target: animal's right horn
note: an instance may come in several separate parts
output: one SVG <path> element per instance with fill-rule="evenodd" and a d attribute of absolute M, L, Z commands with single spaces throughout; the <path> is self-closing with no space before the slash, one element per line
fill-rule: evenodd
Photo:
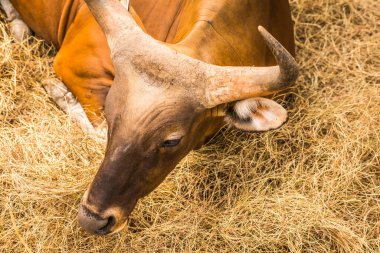
<path fill-rule="evenodd" d="M 121 0 L 121 4 L 128 10 L 129 10 L 130 4 L 130 0 Z"/>
<path fill-rule="evenodd" d="M 129 6 L 129 0 L 102 0 L 84 0 L 105 34 L 107 38 L 111 51 L 111 57 L 118 55 L 129 56 L 123 60 L 133 61 L 133 56 L 138 55 L 153 62 L 161 63 L 163 65 L 168 65 L 169 59 L 172 59 L 168 67 L 172 68 L 178 64 L 175 59 L 178 58 L 178 54 L 168 47 L 153 38 L 144 32 L 141 21 L 134 18 L 138 19 L 137 14 L 135 17 L 133 8 L 130 8 L 131 12 L 127 10 L 126 6 Z M 114 64 L 117 65 L 117 64 L 114 60 Z"/>
<path fill-rule="evenodd" d="M 109 36 L 115 35 L 119 32 L 121 27 L 129 29 L 135 29 L 136 25 L 128 12 L 119 1 L 115 0 L 85 0 L 89 8 L 100 26 L 106 35 Z"/>
<path fill-rule="evenodd" d="M 186 92 L 190 91 L 189 86 L 194 83 L 198 83 L 200 79 L 204 80 L 204 69 L 201 67 L 204 63 L 185 55 L 183 55 L 147 34 L 142 29 L 136 22 L 132 15 L 127 10 L 119 0 L 85 0 L 96 20 L 106 35 L 111 51 L 111 57 L 116 70 L 124 71 L 125 67 L 128 63 L 133 66 L 136 70 L 160 80 L 157 84 L 166 85 L 175 83 L 178 87 L 182 86 Z M 121 0 L 124 4 L 129 1 Z M 191 96 L 196 97 L 193 93 Z"/>
<path fill-rule="evenodd" d="M 135 20 L 132 14 L 128 10 L 130 5 L 129 0 L 105 0 L 84 0 L 87 4 L 94 17 L 106 36 L 113 56 L 119 48 L 126 53 L 131 52 L 138 53 L 135 48 L 141 48 L 145 46 L 144 43 L 139 43 L 140 41 L 145 43 L 147 35 L 139 25 L 143 25 L 140 20 Z M 139 46 L 129 47 L 132 45 L 137 45 Z"/>

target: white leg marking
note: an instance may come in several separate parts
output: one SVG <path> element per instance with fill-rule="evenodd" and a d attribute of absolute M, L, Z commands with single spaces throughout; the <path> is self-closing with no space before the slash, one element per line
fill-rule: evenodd
<path fill-rule="evenodd" d="M 11 0 L 0 0 L 0 3 L 4 10 L 10 23 L 10 30 L 12 34 L 16 39 L 16 40 L 21 41 L 27 38 L 32 33 L 30 29 L 21 18 L 19 14 L 10 1 Z"/>
<path fill-rule="evenodd" d="M 97 141 L 102 142 L 106 142 L 107 130 L 106 124 L 102 124 L 100 127 L 94 128 L 87 116 L 83 108 L 74 96 L 68 89 L 65 84 L 61 81 L 57 79 L 48 79 L 43 81 L 43 86 L 46 91 L 51 98 L 55 101 L 59 108 L 60 108 L 70 116 L 74 122 L 76 122 L 82 130 L 84 132 L 88 134 Z"/>

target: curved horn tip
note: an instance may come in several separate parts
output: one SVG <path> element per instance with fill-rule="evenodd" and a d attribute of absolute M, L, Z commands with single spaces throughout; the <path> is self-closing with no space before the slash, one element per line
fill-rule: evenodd
<path fill-rule="evenodd" d="M 261 33 L 267 30 L 262 26 L 260 24 L 258 27 L 258 31 Z"/>
<path fill-rule="evenodd" d="M 298 77 L 299 73 L 299 66 L 294 58 L 273 35 L 268 32 L 262 25 L 258 26 L 258 30 L 263 37 L 267 45 L 271 50 L 281 70 L 281 85 L 286 87 L 295 82 Z"/>
<path fill-rule="evenodd" d="M 130 0 L 121 0 L 121 4 L 128 10 L 130 9 Z"/>
<path fill-rule="evenodd" d="M 258 30 L 263 37 L 266 38 L 270 37 L 274 39 L 276 39 L 268 32 L 269 31 L 262 26 L 260 24 L 258 27 Z"/>

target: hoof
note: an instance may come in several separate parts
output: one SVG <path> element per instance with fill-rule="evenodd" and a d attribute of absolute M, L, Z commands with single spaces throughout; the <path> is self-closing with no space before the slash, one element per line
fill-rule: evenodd
<path fill-rule="evenodd" d="M 27 25 L 21 20 L 19 19 L 14 19 L 10 24 L 10 29 L 11 33 L 15 38 L 16 40 L 20 42 L 26 39 L 31 35 L 31 31 Z"/>

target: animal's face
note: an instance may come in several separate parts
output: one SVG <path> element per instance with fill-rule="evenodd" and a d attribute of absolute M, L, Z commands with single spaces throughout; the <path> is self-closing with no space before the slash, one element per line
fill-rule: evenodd
<path fill-rule="evenodd" d="M 202 108 L 190 98 L 181 96 L 181 92 L 171 88 L 164 88 L 157 84 L 158 80 L 136 76 L 134 70 L 129 70 L 130 75 L 122 78 L 117 78 L 107 97 L 105 114 L 108 125 L 108 142 L 104 159 L 92 183 L 82 201 L 81 212 L 84 217 L 81 221 L 82 225 L 90 232 L 100 234 L 114 232 L 123 227 L 128 216 L 134 207 L 138 199 L 146 195 L 156 188 L 190 150 L 202 143 L 209 134 L 210 130 L 216 129 L 222 120 L 216 118 L 206 109 Z M 133 85 L 127 84 L 134 81 Z M 210 124 L 213 120 L 215 124 Z"/>
<path fill-rule="evenodd" d="M 134 70 L 130 68 L 128 76 L 119 74 L 107 97 L 105 114 L 108 125 L 108 143 L 104 159 L 91 185 L 83 198 L 81 208 L 81 225 L 91 232 L 97 234 L 104 234 L 120 230 L 125 224 L 138 199 L 146 195 L 156 188 L 175 167 L 183 157 L 196 146 L 202 144 L 209 135 L 219 128 L 224 118 L 233 125 L 243 130 L 266 130 L 280 126 L 286 119 L 286 111 L 272 100 L 260 98 L 244 100 L 237 103 L 225 110 L 221 108 L 206 109 L 197 102 L 176 88 L 166 87 L 159 83 L 159 79 L 147 78 L 145 74 L 138 76 Z M 128 84 L 133 81 L 133 85 Z"/>
<path fill-rule="evenodd" d="M 158 186 L 188 152 L 203 142 L 212 133 L 219 128 L 224 118 L 233 126 L 246 131 L 263 131 L 279 127 L 286 121 L 287 113 L 277 102 L 257 96 L 269 94 L 292 83 L 297 75 L 295 61 L 279 43 L 264 30 L 261 31 L 269 47 L 275 51 L 276 58 L 280 61 L 280 66 L 265 68 L 237 67 L 220 67 L 207 64 L 183 55 L 155 41 L 138 28 L 130 16 L 117 1 L 86 1 L 107 35 L 115 68 L 115 81 L 106 99 L 105 114 L 108 124 L 108 142 L 105 157 L 93 181 L 83 197 L 78 216 L 80 225 L 88 231 L 95 234 L 106 234 L 119 231 L 125 224 L 138 199 L 148 194 Z"/>

